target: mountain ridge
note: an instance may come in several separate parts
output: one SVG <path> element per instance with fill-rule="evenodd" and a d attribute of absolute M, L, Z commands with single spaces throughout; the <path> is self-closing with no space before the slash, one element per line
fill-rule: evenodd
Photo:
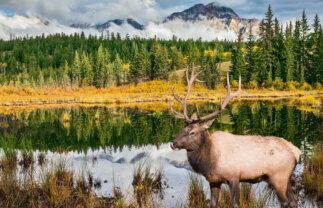
<path fill-rule="evenodd" d="M 218 4 L 213 2 L 205 5 L 201 3 L 193 5 L 193 6 L 180 12 L 175 12 L 165 18 L 161 23 L 157 23 L 160 25 L 168 22 L 180 20 L 184 22 L 191 22 L 195 23 L 206 24 L 211 27 L 217 30 L 232 30 L 236 33 L 243 32 L 241 33 L 246 33 L 249 31 L 247 28 L 252 26 L 253 33 L 257 34 L 259 29 L 258 28 L 260 21 L 255 18 L 250 19 L 244 18 L 239 17 L 239 15 L 235 13 L 233 9 Z M 91 28 L 95 28 L 101 32 L 110 28 L 113 24 L 121 27 L 125 24 L 128 24 L 136 30 L 143 31 L 147 25 L 142 24 L 131 18 L 127 18 L 123 19 L 117 19 L 109 20 L 105 23 L 92 25 L 88 24 L 72 24 L 71 27 L 83 29 Z"/>

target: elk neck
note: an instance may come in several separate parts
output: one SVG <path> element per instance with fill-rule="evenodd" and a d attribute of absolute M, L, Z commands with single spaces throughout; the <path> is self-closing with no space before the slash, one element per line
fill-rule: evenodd
<path fill-rule="evenodd" d="M 201 143 L 198 149 L 197 149 L 193 151 L 187 151 L 188 160 L 194 171 L 203 175 L 207 175 L 212 174 L 212 172 L 215 166 L 215 162 L 216 158 L 212 156 L 212 150 L 213 146 L 211 138 L 211 136 L 207 130 L 204 130 L 201 136 Z"/>

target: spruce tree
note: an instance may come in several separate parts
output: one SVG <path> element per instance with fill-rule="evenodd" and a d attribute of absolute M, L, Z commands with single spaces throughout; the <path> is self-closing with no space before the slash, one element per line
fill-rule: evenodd
<path fill-rule="evenodd" d="M 245 82 L 247 76 L 246 71 L 244 58 L 242 50 L 242 33 L 240 30 L 238 37 L 238 39 L 236 47 L 233 49 L 232 54 L 231 62 L 232 62 L 231 70 L 231 74 L 234 80 L 238 80 L 240 75 L 241 75 L 243 81 L 244 80 Z"/>
<path fill-rule="evenodd" d="M 113 64 L 113 70 L 114 80 L 116 85 L 119 86 L 121 85 L 121 76 L 123 68 L 121 60 L 119 57 L 119 53 L 118 55 L 117 53 L 116 58 Z"/>

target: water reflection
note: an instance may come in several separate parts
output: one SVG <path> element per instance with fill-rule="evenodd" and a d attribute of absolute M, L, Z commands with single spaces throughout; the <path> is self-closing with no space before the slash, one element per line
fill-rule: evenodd
<path fill-rule="evenodd" d="M 102 107 L 92 107 L 90 108 L 80 107 L 68 109 L 56 109 L 46 110 L 40 109 L 29 112 L 18 112 L 6 115 L 0 115 L 0 147 L 5 148 L 24 149 L 44 151 L 50 150 L 54 152 L 67 151 L 72 151 L 85 152 L 89 150 L 96 150 L 100 148 L 110 147 L 115 150 L 121 150 L 125 147 L 138 147 L 152 144 L 157 146 L 170 141 L 178 134 L 184 125 L 183 121 L 174 118 L 167 110 L 154 112 L 137 109 L 124 108 L 110 109 Z M 294 107 L 283 105 L 274 105 L 264 102 L 257 102 L 253 103 L 240 103 L 229 106 L 228 110 L 219 115 L 210 130 L 212 131 L 221 130 L 232 132 L 236 134 L 267 135 L 272 135 L 282 137 L 292 142 L 296 145 L 300 147 L 302 141 L 306 138 L 309 143 L 313 143 L 320 138 L 319 128 L 322 123 L 322 118 L 312 113 L 299 110 Z M 200 106 L 201 113 L 207 114 L 219 107 L 213 103 Z M 194 111 L 191 105 L 189 110 Z"/>
<path fill-rule="evenodd" d="M 181 207 L 177 205 L 186 204 L 188 184 L 188 173 L 191 169 L 187 161 L 185 150 L 177 152 L 171 150 L 167 143 L 177 136 L 184 126 L 184 122 L 175 118 L 167 111 L 148 111 L 140 109 L 122 108 L 111 109 L 102 107 L 77 107 L 61 109 L 40 109 L 27 112 L 16 112 L 9 114 L 0 114 L 0 150 L 17 149 L 20 153 L 26 150 L 32 151 L 36 159 L 40 153 L 46 153 L 46 157 L 52 161 L 47 164 L 49 168 L 54 167 L 58 160 L 64 159 L 76 173 L 83 174 L 90 172 L 94 179 L 99 178 L 103 183 L 98 195 L 110 196 L 114 185 L 119 186 L 124 194 L 132 188 L 131 184 L 133 171 L 138 161 L 144 161 L 152 164 L 153 168 L 163 167 L 164 175 L 164 181 L 166 185 L 164 207 Z M 282 137 L 292 142 L 304 151 L 308 148 L 306 144 L 310 146 L 322 137 L 322 130 L 323 118 L 313 113 L 298 110 L 297 108 L 285 105 L 277 105 L 265 102 L 246 102 L 230 105 L 227 110 L 218 116 L 210 131 L 222 130 L 232 132 L 236 134 L 271 135 Z M 208 114 L 220 107 L 214 104 L 204 104 L 199 107 L 201 114 Z M 304 166 L 300 163 L 296 169 L 301 175 Z M 189 106 L 189 111 L 194 112 L 193 106 Z M 205 187 L 209 186 L 203 178 Z M 36 175 L 40 174 L 36 168 Z"/>

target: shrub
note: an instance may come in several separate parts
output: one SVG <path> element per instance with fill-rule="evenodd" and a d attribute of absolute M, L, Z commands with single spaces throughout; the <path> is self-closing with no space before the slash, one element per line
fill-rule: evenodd
<path fill-rule="evenodd" d="M 290 82 L 286 82 L 285 85 L 285 90 L 289 91 L 293 91 L 296 90 L 296 87 L 294 82 L 292 81 Z"/>
<path fill-rule="evenodd" d="M 281 78 L 276 77 L 274 81 L 272 83 L 273 87 L 277 90 L 282 90 L 284 86 L 284 84 Z"/>
<path fill-rule="evenodd" d="M 310 86 L 308 83 L 304 82 L 300 88 L 302 90 L 306 90 L 307 91 L 312 90 L 311 84 Z"/>
<path fill-rule="evenodd" d="M 321 90 L 322 88 L 322 87 L 321 83 L 317 82 L 314 84 L 314 88 L 317 90 Z"/>
<path fill-rule="evenodd" d="M 258 83 L 255 81 L 250 81 L 246 86 L 247 89 L 257 89 L 258 87 Z"/>
<path fill-rule="evenodd" d="M 236 80 L 232 80 L 231 84 L 233 88 L 238 88 L 239 85 L 237 81 Z"/>

